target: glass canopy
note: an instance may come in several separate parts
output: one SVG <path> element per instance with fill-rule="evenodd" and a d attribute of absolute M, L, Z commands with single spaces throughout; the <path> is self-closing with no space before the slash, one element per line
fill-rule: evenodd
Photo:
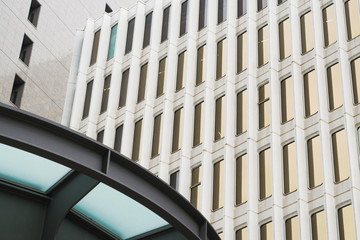
<path fill-rule="evenodd" d="M 153 230 L 168 226 L 168 223 L 156 214 L 136 201 L 130 198 L 118 191 L 104 184 L 101 183 L 91 191 L 79 202 L 73 207 L 81 213 L 107 229 L 111 232 L 117 235 L 122 239 L 128 239 Z"/>
<path fill-rule="evenodd" d="M 47 191 L 66 175 L 71 169 L 59 164 L 44 158 L 28 152 L 0 143 L 0 178 L 13 183 L 17 184 L 43 192 Z"/>

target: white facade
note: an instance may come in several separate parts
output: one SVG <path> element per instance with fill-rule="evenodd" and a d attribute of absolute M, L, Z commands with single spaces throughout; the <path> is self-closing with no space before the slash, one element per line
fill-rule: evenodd
<path fill-rule="evenodd" d="M 257 1 L 247 0 L 247 14 L 237 18 L 237 0 L 227 0 L 227 20 L 218 25 L 218 1 L 207 0 L 207 26 L 198 32 L 199 14 L 199 1 L 188 1 L 187 24 L 187 33 L 179 38 L 181 5 L 185 1 L 175 0 L 151 0 L 147 2 L 138 1 L 136 6 L 128 9 L 123 8 L 96 21 L 88 19 L 84 33 L 77 40 L 75 55 L 80 54 L 75 63 L 77 74 L 70 75 L 69 82 L 73 86 L 68 89 L 68 106 L 64 111 L 63 123 L 95 139 L 100 131 L 104 130 L 103 143 L 112 148 L 114 144 L 116 127 L 123 125 L 121 153 L 128 157 L 132 156 L 135 123 L 142 118 L 139 160 L 140 164 L 167 182 L 171 173 L 179 170 L 179 192 L 189 200 L 192 169 L 198 166 L 202 167 L 200 210 L 225 240 L 235 239 L 236 231 L 246 227 L 248 239 L 260 239 L 262 224 L 272 221 L 271 235 L 274 239 L 286 239 L 286 220 L 298 215 L 299 240 L 316 239 L 312 232 L 312 215 L 324 209 L 326 217 L 325 223 L 327 239 L 340 239 L 339 209 L 351 203 L 354 217 L 345 219 L 349 227 L 353 221 L 354 238 L 360 239 L 360 174 L 357 129 L 360 125 L 360 105 L 354 104 L 354 91 L 352 83 L 351 62 L 360 55 L 360 37 L 347 40 L 347 26 L 344 0 L 324 1 L 288 0 L 279 5 L 274 1 L 269 1 L 268 6 L 261 11 L 257 10 Z M 335 184 L 333 134 L 343 128 L 345 132 L 349 176 Z M 308 140 L 320 135 L 322 184 L 309 190 Z M 296 176 L 297 190 L 284 195 L 283 147 L 295 141 L 296 155 L 296 170 L 290 174 Z M 329 112 L 329 98 L 327 68 L 338 62 L 340 67 L 342 106 Z M 271 147 L 271 196 L 259 201 L 260 183 L 259 153 Z M 305 118 L 304 74 L 315 69 L 316 77 L 316 97 L 318 104 L 317 113 Z M 236 158 L 247 154 L 247 201 L 239 205 L 235 204 L 236 188 Z M 281 81 L 292 76 L 293 88 L 294 118 L 281 124 Z M 336 43 L 324 48 L 323 9 L 331 4 L 335 7 Z M 270 90 L 270 125 L 259 130 L 259 87 L 269 82 Z M 279 23 L 288 17 L 291 21 L 291 56 L 279 62 Z M 224 158 L 224 178 L 220 185 L 224 206 L 213 212 L 213 188 L 214 164 Z M 247 89 L 247 131 L 236 136 L 237 106 L 236 97 L 243 89 Z M 312 12 L 313 49 L 303 54 L 300 17 L 308 11 Z M 258 30 L 267 25 L 270 33 L 268 38 L 269 62 L 258 68 Z M 216 99 L 226 95 L 224 118 L 224 137 L 214 142 Z M 247 69 L 237 74 L 237 37 L 247 31 Z M 199 102 L 204 102 L 202 129 L 202 143 L 193 148 L 194 120 L 194 108 Z M 216 81 L 217 57 L 217 42 L 227 38 L 226 59 L 226 75 Z M 182 107 L 181 149 L 172 153 L 174 112 Z M 205 57 L 205 82 L 195 87 L 197 67 L 197 49 L 205 44 L 207 49 Z M 154 118 L 162 112 L 162 119 L 159 155 L 151 158 Z M 175 92 L 179 56 L 186 49 L 187 55 L 184 88 Z M 126 69 L 130 69 L 125 107 L 118 108 L 122 74 Z M 146 83 L 145 100 L 137 103 L 141 65 L 148 63 Z M 156 98 L 158 80 L 159 60 L 166 59 L 164 94 Z M 111 81 L 107 111 L 100 115 L 104 80 L 111 73 Z M 162 28 L 163 10 L 171 5 L 168 39 L 160 44 Z M 150 45 L 143 49 L 145 17 L 149 12 L 153 13 Z M 128 22 L 135 17 L 135 26 L 131 52 L 125 55 Z M 94 34 L 100 28 L 101 32 L 96 63 L 89 68 Z M 114 57 L 107 61 L 111 26 L 118 25 Z M 82 119 L 87 83 L 92 80 L 93 84 L 89 113 L 86 118 Z"/>

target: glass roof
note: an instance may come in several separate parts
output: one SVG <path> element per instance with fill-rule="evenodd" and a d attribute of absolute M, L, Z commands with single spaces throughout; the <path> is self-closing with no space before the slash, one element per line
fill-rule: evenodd
<path fill-rule="evenodd" d="M 156 214 L 141 204 L 118 191 L 104 184 L 101 183 L 91 191 L 79 202 L 73 207 L 78 211 L 123 239 L 127 239 L 168 225 L 168 223 Z"/>
<path fill-rule="evenodd" d="M 44 192 L 48 190 L 55 184 L 65 176 L 71 169 L 47 159 L 25 151 L 0 143 L 0 178 L 1 178 L 7 181 L 26 186 L 27 187 Z"/>

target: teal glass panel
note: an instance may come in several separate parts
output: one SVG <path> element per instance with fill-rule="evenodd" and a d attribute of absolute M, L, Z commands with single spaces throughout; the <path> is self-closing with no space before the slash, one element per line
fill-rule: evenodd
<path fill-rule="evenodd" d="M 55 184 L 65 176 L 71 169 L 47 159 L 25 151 L 4 144 L 0 144 L 0 178 L 13 183 L 22 185 L 40 191 L 45 192 L 51 188 Z"/>
<path fill-rule="evenodd" d="M 113 26 L 111 30 L 111 33 L 109 45 L 108 58 L 107 58 L 108 60 L 114 57 L 115 44 L 116 40 L 117 30 L 118 25 L 117 24 Z"/>
<path fill-rule="evenodd" d="M 100 183 L 81 200 L 74 206 L 75 209 L 84 215 L 107 229 L 111 232 L 117 235 L 122 239 L 127 239 L 169 225 L 168 223 L 156 214 L 141 204 L 118 191 L 102 183 Z"/>

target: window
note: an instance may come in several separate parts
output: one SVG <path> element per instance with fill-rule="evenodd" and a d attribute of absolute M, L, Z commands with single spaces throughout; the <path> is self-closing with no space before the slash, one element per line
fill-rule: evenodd
<path fill-rule="evenodd" d="M 143 48 L 147 47 L 150 43 L 151 30 L 152 22 L 152 12 L 147 15 L 146 14 L 145 26 L 144 35 L 143 44 Z"/>
<path fill-rule="evenodd" d="M 133 141 L 132 158 L 133 161 L 138 161 L 139 159 L 140 146 L 141 136 L 142 123 L 142 119 L 141 119 L 135 123 L 134 136 Z"/>
<path fill-rule="evenodd" d="M 290 21 L 288 17 L 287 19 L 279 23 L 279 34 L 280 60 L 282 60 L 290 56 L 291 54 L 291 40 Z"/>
<path fill-rule="evenodd" d="M 166 57 L 161 60 L 160 60 L 159 64 L 158 77 L 157 90 L 156 97 L 157 97 L 161 96 L 164 92 L 165 75 L 166 61 Z"/>
<path fill-rule="evenodd" d="M 351 69 L 353 92 L 353 98 L 354 104 L 356 104 L 360 103 L 360 58 L 358 58 L 352 61 L 351 62 Z"/>
<path fill-rule="evenodd" d="M 237 231 L 236 232 L 236 240 L 247 240 L 248 238 L 248 233 L 247 235 L 248 230 L 247 232 L 247 227 L 241 229 Z"/>
<path fill-rule="evenodd" d="M 161 43 L 168 39 L 168 32 L 169 22 L 170 10 L 170 6 L 166 8 L 165 8 L 163 12 L 162 28 L 161 37 Z"/>
<path fill-rule="evenodd" d="M 327 239 L 326 232 L 326 224 L 325 213 L 323 210 L 321 211 L 311 215 L 311 221 L 312 235 L 312 239 L 315 240 Z"/>
<path fill-rule="evenodd" d="M 181 12 L 180 29 L 180 37 L 185 34 L 187 33 L 187 25 L 188 9 L 188 1 L 186 1 L 182 3 L 181 8 Z"/>
<path fill-rule="evenodd" d="M 15 75 L 15 77 L 12 88 L 10 99 L 11 102 L 19 108 L 20 108 L 21 102 L 22 97 L 25 83 L 18 75 Z"/>
<path fill-rule="evenodd" d="M 127 91 L 128 82 L 129 74 L 129 69 L 127 69 L 127 70 L 123 72 L 122 77 L 120 93 L 119 104 L 119 108 L 124 107 L 126 103 Z"/>
<path fill-rule="evenodd" d="M 356 239 L 355 230 L 355 228 L 353 216 L 353 210 L 352 205 L 348 205 L 344 207 L 343 207 L 338 210 L 338 216 L 339 226 L 340 240 L 352 239 Z"/>
<path fill-rule="evenodd" d="M 24 35 L 23 40 L 19 57 L 21 61 L 25 63 L 27 65 L 29 65 L 33 44 L 33 41 L 25 34 Z"/>
<path fill-rule="evenodd" d="M 243 203 L 247 201 L 247 156 L 246 154 L 241 156 L 236 159 L 236 200 L 235 204 L 238 205 Z"/>
<path fill-rule="evenodd" d="M 111 75 L 108 75 L 105 79 L 104 81 L 103 92 L 102 98 L 101 109 L 100 113 L 107 111 L 108 100 L 109 96 L 110 88 L 111 79 Z"/>
<path fill-rule="evenodd" d="M 258 31 L 258 67 L 260 67 L 265 64 L 269 61 L 269 54 L 268 31 L 268 27 L 267 25 L 263 27 Z"/>
<path fill-rule="evenodd" d="M 177 91 L 181 90 L 184 86 L 184 80 L 186 76 L 186 69 L 185 71 L 186 65 L 186 60 L 187 56 L 186 51 L 185 51 L 178 55 L 178 62 L 177 73 L 176 90 Z"/>
<path fill-rule="evenodd" d="M 304 85 L 305 105 L 305 117 L 308 117 L 318 112 L 318 107 L 317 90 L 316 75 L 314 70 L 312 70 L 304 75 Z"/>
<path fill-rule="evenodd" d="M 146 82 L 147 76 L 148 62 L 141 67 L 140 76 L 139 86 L 138 93 L 138 97 L 137 101 L 138 103 L 144 100 L 145 96 Z"/>
<path fill-rule="evenodd" d="M 200 30 L 206 27 L 207 25 L 207 0 L 200 0 L 199 13 L 199 23 L 198 30 Z"/>
<path fill-rule="evenodd" d="M 227 41 L 228 40 L 224 39 L 217 43 L 217 62 L 216 75 L 216 79 L 219 79 L 225 76 L 226 75 L 227 59 Z"/>
<path fill-rule="evenodd" d="M 135 20 L 135 18 L 134 18 L 128 22 L 127 37 L 126 39 L 125 54 L 129 53 L 132 49 L 132 44 L 134 32 Z"/>
<path fill-rule="evenodd" d="M 347 148 L 346 133 L 344 129 L 343 129 L 333 134 L 332 135 L 332 146 L 334 166 L 335 179 L 335 183 L 342 181 L 348 178 L 349 176 L 349 170 L 348 153 Z"/>
<path fill-rule="evenodd" d="M 213 211 L 223 207 L 224 184 L 224 160 L 222 160 L 218 162 L 214 164 L 213 187 Z"/>
<path fill-rule="evenodd" d="M 205 71 L 206 63 L 205 59 L 206 53 L 206 45 L 204 45 L 198 49 L 197 54 L 197 69 L 196 82 L 196 86 L 200 85 L 201 83 L 205 81 Z"/>
<path fill-rule="evenodd" d="M 299 223 L 298 216 L 297 216 L 290 218 L 285 221 L 286 235 L 286 240 L 295 240 L 300 239 Z"/>
<path fill-rule="evenodd" d="M 85 100 L 84 106 L 82 119 L 86 119 L 84 118 L 88 117 L 90 105 L 92 92 L 93 82 L 93 80 L 92 80 L 88 82 L 87 85 L 86 91 Z"/>
<path fill-rule="evenodd" d="M 174 189 L 178 191 L 179 185 L 179 171 L 177 171 L 171 174 L 170 175 L 170 186 Z"/>
<path fill-rule="evenodd" d="M 284 123 L 293 119 L 294 117 L 294 112 L 293 93 L 293 81 L 291 77 L 290 77 L 282 81 L 281 82 L 281 105 L 282 123 Z"/>
<path fill-rule="evenodd" d="M 202 175 L 201 166 L 198 166 L 192 169 L 191 185 L 191 189 L 190 187 L 191 192 L 190 201 L 195 208 L 199 209 L 200 207 L 201 189 L 201 179 Z"/>
<path fill-rule="evenodd" d="M 237 8 L 238 13 L 238 17 L 240 17 L 246 14 L 247 12 L 247 1 L 249 0 L 238 0 L 238 10 Z"/>
<path fill-rule="evenodd" d="M 259 168 L 260 188 L 260 200 L 262 200 L 272 195 L 272 172 L 271 155 L 271 151 L 269 147 L 268 149 L 261 151 L 259 155 Z"/>
<path fill-rule="evenodd" d="M 110 13 L 112 12 L 112 10 L 108 4 L 106 4 L 105 7 L 105 12 Z"/>
<path fill-rule="evenodd" d="M 338 63 L 328 68 L 327 69 L 328 90 L 329 92 L 329 110 L 333 110 L 342 106 L 342 88 L 341 83 L 340 68 Z"/>
<path fill-rule="evenodd" d="M 260 240 L 268 240 L 273 239 L 273 226 L 272 222 L 267 222 L 269 223 L 263 224 L 260 228 Z"/>
<path fill-rule="evenodd" d="M 225 129 L 225 96 L 222 96 L 216 100 L 215 119 L 215 135 L 214 140 L 216 141 L 224 137 Z"/>
<path fill-rule="evenodd" d="M 97 133 L 97 141 L 101 143 L 103 143 L 104 134 L 104 130 L 101 130 L 101 131 Z"/>
<path fill-rule="evenodd" d="M 117 127 L 115 133 L 114 150 L 118 151 L 119 153 L 121 150 L 122 139 L 123 131 L 123 125 L 121 125 Z"/>
<path fill-rule="evenodd" d="M 278 3 L 279 5 L 287 1 L 288 0 L 278 0 Z"/>
<path fill-rule="evenodd" d="M 218 235 L 219 236 L 221 240 L 223 239 L 223 232 L 219 232 Z"/>
<path fill-rule="evenodd" d="M 295 143 L 293 142 L 289 144 L 288 144 L 283 147 L 283 164 L 284 184 L 284 194 L 287 194 L 292 192 L 296 190 L 297 188 L 297 174 L 296 158 Z"/>
<path fill-rule="evenodd" d="M 159 155 L 160 147 L 161 128 L 162 120 L 162 114 L 158 114 L 154 119 L 153 137 L 152 146 L 152 151 L 151 156 L 152 158 L 158 155 Z"/>
<path fill-rule="evenodd" d="M 349 0 L 345 2 L 345 10 L 346 18 L 347 32 L 348 40 L 350 40 L 360 35 L 359 12 L 358 1 L 356 0 Z"/>
<path fill-rule="evenodd" d="M 247 68 L 247 32 L 245 32 L 237 37 L 237 73 L 239 73 L 243 71 Z"/>
<path fill-rule="evenodd" d="M 222 23 L 222 22 L 226 21 L 227 17 L 227 0 L 218 0 L 218 24 Z"/>
<path fill-rule="evenodd" d="M 247 129 L 247 90 L 243 90 L 237 94 L 237 115 L 236 130 L 236 134 L 238 135 L 246 131 Z"/>
<path fill-rule="evenodd" d="M 109 45 L 108 56 L 107 58 L 108 60 L 114 57 L 115 45 L 117 33 L 118 24 L 114 25 L 111 29 L 111 32 Z"/>
<path fill-rule="evenodd" d="M 324 41 L 325 47 L 326 47 L 336 42 L 336 25 L 335 12 L 334 5 L 332 4 L 326 8 L 322 10 L 323 18 L 324 38 L 325 43 Z"/>
<path fill-rule="evenodd" d="M 259 0 L 257 1 L 258 3 L 258 11 L 260 11 L 265 8 L 267 7 L 267 0 Z"/>
<path fill-rule="evenodd" d="M 91 56 L 90 62 L 90 66 L 94 65 L 96 63 L 98 50 L 99 44 L 99 42 L 101 30 L 97 30 L 99 31 L 95 32 L 93 42 L 93 46 Z"/>
<path fill-rule="evenodd" d="M 259 108 L 259 129 L 261 129 L 270 125 L 270 90 L 269 83 L 267 83 L 264 85 L 259 87 L 259 104 L 258 102 Z"/>
<path fill-rule="evenodd" d="M 202 143 L 202 132 L 203 114 L 203 107 L 204 103 L 202 102 L 195 106 L 194 123 L 194 130 L 193 143 L 193 147 L 194 147 Z"/>
<path fill-rule="evenodd" d="M 31 3 L 28 16 L 28 20 L 36 27 L 38 22 L 39 17 L 40 9 L 41 6 L 37 0 L 32 0 Z"/>
<path fill-rule="evenodd" d="M 180 149 L 181 148 L 182 138 L 182 108 L 181 108 L 176 111 L 175 110 L 174 117 L 173 136 L 172 148 L 172 152 L 174 152 Z"/>
<path fill-rule="evenodd" d="M 308 168 L 309 180 L 309 187 L 310 189 L 318 186 L 322 184 L 323 179 L 322 174 L 322 163 L 321 152 L 320 137 L 316 136 L 307 141 Z"/>
<path fill-rule="evenodd" d="M 303 54 L 313 49 L 314 45 L 313 35 L 312 16 L 312 12 L 309 12 L 301 16 L 300 20 L 301 28 L 301 34 L 302 52 Z"/>

